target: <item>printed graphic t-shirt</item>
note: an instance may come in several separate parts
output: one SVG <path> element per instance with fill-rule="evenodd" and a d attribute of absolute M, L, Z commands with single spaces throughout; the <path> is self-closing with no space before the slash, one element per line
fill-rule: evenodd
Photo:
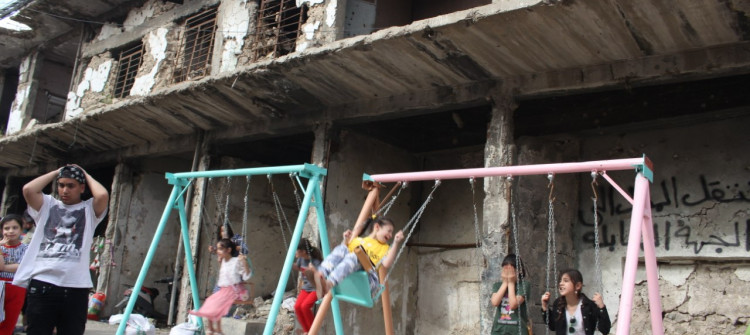
<path fill-rule="evenodd" d="M 519 318 L 519 311 L 522 324 L 524 328 L 527 320 L 526 300 L 528 300 L 530 284 L 527 280 L 523 280 L 520 285 L 516 284 L 516 296 L 524 296 L 524 302 L 516 309 L 512 311 L 509 307 L 509 300 L 507 292 L 502 299 L 501 303 L 497 308 L 493 322 L 493 331 L 498 330 L 506 325 L 518 327 Z M 494 283 L 493 288 L 493 292 L 497 292 L 502 285 L 502 281 Z"/>
<path fill-rule="evenodd" d="M 29 206 L 28 212 L 37 223 L 36 231 L 30 243 L 27 251 L 17 270 L 13 283 L 18 286 L 27 287 L 31 279 L 35 279 L 63 287 L 84 288 L 93 287 L 89 270 L 90 250 L 95 226 L 102 221 L 107 211 L 103 211 L 100 216 L 96 217 L 93 206 L 93 198 L 73 205 L 66 205 L 59 200 L 44 193 L 43 204 L 38 212 Z"/>

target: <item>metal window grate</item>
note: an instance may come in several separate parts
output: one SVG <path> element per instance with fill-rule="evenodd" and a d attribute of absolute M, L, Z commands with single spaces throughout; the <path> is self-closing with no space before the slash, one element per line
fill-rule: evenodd
<path fill-rule="evenodd" d="M 255 39 L 252 47 L 253 53 L 253 61 L 266 56 L 277 57 L 293 52 L 296 45 L 296 40 L 301 33 L 302 24 L 306 21 L 306 6 L 297 7 L 295 0 L 261 0 L 259 8 Z"/>
<path fill-rule="evenodd" d="M 143 45 L 140 43 L 133 47 L 120 52 L 116 83 L 115 82 L 114 97 L 118 98 L 122 98 L 130 95 L 130 91 L 132 87 L 139 68 L 141 63 L 143 51 Z"/>
<path fill-rule="evenodd" d="M 173 75 L 173 82 L 181 82 L 187 80 L 195 80 L 206 76 L 210 74 L 211 59 L 216 27 L 216 21 L 217 7 L 213 7 L 188 18 L 185 21 L 185 29 L 180 48 L 180 55 L 177 59 L 177 63 Z"/>

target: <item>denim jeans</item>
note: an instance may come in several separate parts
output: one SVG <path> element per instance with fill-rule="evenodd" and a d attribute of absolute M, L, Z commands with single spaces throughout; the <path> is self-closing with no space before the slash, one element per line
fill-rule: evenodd
<path fill-rule="evenodd" d="M 57 328 L 57 334 L 72 335 L 83 335 L 85 331 L 89 288 L 76 288 L 62 287 L 32 279 L 27 290 L 27 301 L 26 318 L 28 318 L 28 335 L 52 335 L 53 329 Z"/>

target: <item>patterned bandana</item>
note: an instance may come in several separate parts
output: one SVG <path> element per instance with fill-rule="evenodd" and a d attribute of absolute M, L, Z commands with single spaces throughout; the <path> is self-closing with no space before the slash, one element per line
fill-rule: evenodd
<path fill-rule="evenodd" d="M 80 183 L 85 185 L 85 177 L 84 173 L 81 169 L 74 166 L 66 166 L 61 168 L 58 175 L 58 179 L 63 178 L 69 178 L 74 179 Z"/>

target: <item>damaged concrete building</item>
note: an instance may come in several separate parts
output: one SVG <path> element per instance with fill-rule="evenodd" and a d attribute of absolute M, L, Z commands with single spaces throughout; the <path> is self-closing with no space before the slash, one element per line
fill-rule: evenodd
<path fill-rule="evenodd" d="M 313 163 L 329 169 L 323 189 L 329 237 L 333 244 L 354 221 L 366 194 L 360 187 L 362 174 L 601 160 L 647 156 L 654 162 L 656 175 L 651 191 L 665 331 L 679 334 L 740 333 L 750 321 L 750 213 L 750 93 L 750 2 L 739 0 L 543 0 L 73 0 L 18 0 L 0 9 L 3 21 L 13 20 L 21 29 L 0 27 L 0 120 L 6 121 L 0 138 L 2 213 L 20 213 L 26 208 L 20 188 L 34 177 L 68 163 L 79 163 L 111 191 L 109 216 L 95 233 L 101 238 L 100 268 L 92 273 L 97 289 L 114 301 L 136 278 L 171 189 L 163 173 Z M 545 176 L 518 178 L 510 202 L 502 178 L 481 179 L 474 193 L 468 181 L 445 181 L 426 210 L 390 280 L 395 333 L 400 334 L 488 334 L 495 311 L 488 301 L 493 281 L 499 281 L 502 257 L 514 250 L 510 214 L 517 216 L 519 247 L 533 285 L 528 307 L 536 332 L 543 332 L 539 298 L 546 288 L 549 182 Z M 289 237 L 273 203 L 271 190 L 278 192 L 291 218 L 296 209 L 293 183 L 282 177 L 205 181 L 191 190 L 191 239 L 203 296 L 210 294 L 217 269 L 205 246 L 214 242 L 221 215 L 228 215 L 236 232 L 244 225 L 255 270 L 255 295 L 267 296 L 275 289 Z M 601 268 L 595 269 L 591 176 L 582 174 L 555 177 L 556 267 L 582 270 L 588 296 L 600 290 L 616 324 L 631 205 L 604 183 L 597 186 Z M 172 275 L 179 266 L 179 226 L 175 223 L 165 232 L 146 283 Z M 348 334 L 383 333 L 382 311 L 342 304 Z M 401 227 L 418 208 L 432 185 L 411 185 L 390 213 Z M 637 284 L 631 331 L 651 332 L 645 284 Z M 186 277 L 182 279 L 177 320 L 183 320 L 190 305 Z M 632 188 L 634 173 L 612 172 L 613 179 Z M 159 297 L 155 307 L 167 314 L 168 301 Z M 231 194 L 231 211 L 221 210 L 225 194 Z M 241 200 L 248 182 L 253 194 L 247 204 Z M 109 300 L 101 314 L 115 313 Z M 316 236 L 314 225 L 308 226 L 304 235 Z M 602 288 L 592 281 L 601 270 Z M 251 213 L 246 223 L 242 217 L 245 206 Z"/>

